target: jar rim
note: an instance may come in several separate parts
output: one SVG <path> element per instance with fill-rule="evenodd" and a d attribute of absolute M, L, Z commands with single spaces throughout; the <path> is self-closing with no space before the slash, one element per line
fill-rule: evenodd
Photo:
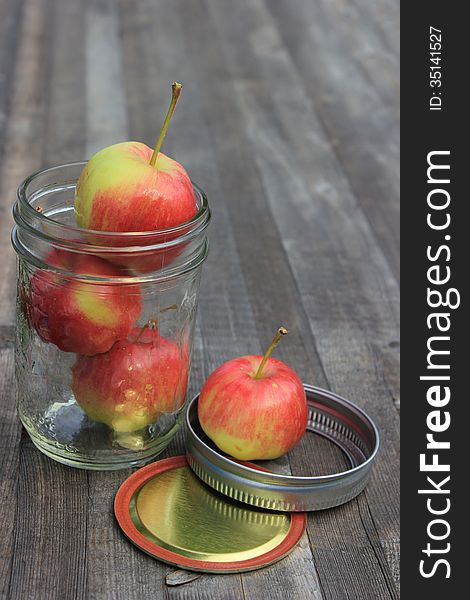
<path fill-rule="evenodd" d="M 182 264 L 174 266 L 171 265 L 160 271 L 154 272 L 154 271 L 124 275 L 114 277 L 80 274 L 47 264 L 26 248 L 18 239 L 18 229 L 15 225 L 10 236 L 13 247 L 18 255 L 26 259 L 26 261 L 39 269 L 47 268 L 48 271 L 52 271 L 64 277 L 69 277 L 77 281 L 81 281 L 87 283 L 104 283 L 109 286 L 117 286 L 158 282 L 161 283 L 183 276 L 196 269 L 206 260 L 209 252 L 209 242 L 205 236 L 197 255 L 191 257 Z"/>
<path fill-rule="evenodd" d="M 191 227 L 198 228 L 199 225 L 210 218 L 210 212 L 207 198 L 204 192 L 198 185 L 191 181 L 193 187 L 201 199 L 201 206 L 195 215 L 189 220 L 174 226 L 168 228 L 155 230 L 143 231 L 117 232 L 88 229 L 61 223 L 37 211 L 28 200 L 28 196 L 27 192 L 28 186 L 41 176 L 62 169 L 78 167 L 84 167 L 88 161 L 73 161 L 38 170 L 33 173 L 24 179 L 17 189 L 17 197 L 20 207 L 26 211 L 26 214 L 46 224 L 52 224 L 59 229 L 74 234 L 83 234 L 93 235 L 94 239 L 112 240 L 114 236 L 120 239 L 128 239 L 134 242 L 142 238 L 147 238 L 172 235 Z M 136 246 L 135 242 L 131 246 Z M 149 244 L 143 244 L 144 247 Z M 74 183 L 73 179 L 70 183 Z"/>
<path fill-rule="evenodd" d="M 46 268 L 66 276 L 71 276 L 89 281 L 104 281 L 109 279 L 96 276 L 86 276 L 68 272 L 44 260 L 44 250 L 37 252 L 35 248 L 51 247 L 68 252 L 98 256 L 120 264 L 120 260 L 134 259 L 140 257 L 146 258 L 154 253 L 177 252 L 179 247 L 192 248 L 189 254 L 181 255 L 182 261 L 175 263 L 171 261 L 155 270 L 131 272 L 114 278 L 116 283 L 154 281 L 163 281 L 189 272 L 198 267 L 207 257 L 208 249 L 208 239 L 203 234 L 209 223 L 211 214 L 206 195 L 196 184 L 192 183 L 197 199 L 199 209 L 191 219 L 171 228 L 140 232 L 105 232 L 77 227 L 63 223 L 37 210 L 39 202 L 48 195 L 74 188 L 85 161 L 76 161 L 39 170 L 23 180 L 17 191 L 17 200 L 13 207 L 14 226 L 11 233 L 11 240 L 16 253 L 38 268 Z M 62 211 L 64 207 L 52 205 L 52 210 Z M 71 210 L 71 205 L 67 204 L 64 210 Z M 30 185 L 36 181 L 36 188 Z"/>

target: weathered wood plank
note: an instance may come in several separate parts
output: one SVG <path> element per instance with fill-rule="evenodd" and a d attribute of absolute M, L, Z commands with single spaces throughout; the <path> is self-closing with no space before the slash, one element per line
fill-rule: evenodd
<path fill-rule="evenodd" d="M 375 0 L 372 2 L 369 0 L 353 0 L 353 3 L 358 13 L 362 16 L 363 22 L 358 28 L 365 29 L 364 23 L 367 23 L 367 29 L 371 28 L 375 29 L 376 33 L 377 42 L 381 44 L 392 53 L 399 55 L 400 51 L 400 41 L 399 37 L 400 27 L 400 4 L 399 0 Z"/>
<path fill-rule="evenodd" d="M 227 252 L 226 232 L 232 230 L 236 244 L 235 249 L 229 254 L 238 254 L 237 261 L 240 265 L 244 283 L 243 288 L 236 284 L 235 293 L 241 289 L 243 297 L 236 297 L 234 301 L 235 310 L 230 318 L 231 339 L 218 350 L 219 357 L 216 366 L 225 358 L 253 351 L 247 348 L 248 337 L 262 339 L 261 348 L 267 343 L 263 338 L 270 336 L 279 323 L 274 316 L 271 330 L 260 329 L 259 306 L 250 292 L 251 282 L 246 279 L 247 249 L 244 244 L 253 225 L 260 223 L 255 213 L 244 210 L 245 204 L 256 189 L 256 181 L 250 177 L 249 170 L 241 181 L 227 180 L 227 168 L 234 156 L 227 158 L 226 151 L 219 155 L 219 145 L 214 136 L 220 140 L 222 131 L 215 125 L 221 120 L 227 124 L 226 114 L 220 105 L 220 96 L 217 89 L 224 86 L 219 62 L 212 58 L 218 54 L 214 50 L 214 38 L 208 34 L 203 4 L 197 2 L 183 10 L 183 3 L 175 2 L 175 11 L 173 15 L 173 26 L 169 29 L 179 42 L 176 46 L 181 51 L 174 58 L 175 69 L 183 60 L 185 55 L 197 55 L 199 60 L 191 66 L 191 72 L 201 85 L 191 88 L 190 106 L 201 110 L 201 116 L 208 129 L 208 141 L 200 137 L 200 120 L 193 117 L 184 123 L 185 132 L 192 122 L 196 121 L 195 142 L 191 153 L 183 164 L 189 164 L 195 152 L 199 157 L 198 166 L 207 168 L 206 164 L 216 164 L 218 171 L 218 195 L 224 201 L 215 205 L 215 211 L 225 210 L 225 218 L 221 226 L 214 225 L 211 233 L 219 239 L 219 232 L 223 232 L 220 248 L 215 250 L 218 259 Z M 295 551 L 291 557 L 267 569 L 242 576 L 243 589 L 248 598 L 257 597 L 267 590 L 271 598 L 283 598 L 286 588 L 274 582 L 290 581 L 292 595 L 300 594 L 304 597 L 317 599 L 322 597 L 309 546 L 304 542 Z M 220 304 L 220 285 L 224 278 L 224 270 L 214 274 L 212 265 L 205 277 L 213 276 L 218 295 L 208 299 L 207 310 L 209 317 L 205 323 L 207 346 L 213 346 L 219 336 L 212 331 L 212 309 L 215 304 Z M 269 243 L 273 236 L 264 228 L 258 228 L 254 234 L 266 240 L 267 252 L 274 250 L 274 244 Z M 254 322 L 240 314 L 241 303 L 248 301 L 255 318 Z M 290 472 L 289 462 L 270 465 L 274 470 Z M 230 121 L 235 124 L 241 115 L 233 113 Z M 257 284 L 262 288 L 265 277 L 261 277 Z M 224 140 L 230 139 L 230 132 L 225 130 Z M 203 181 L 212 181 L 208 171 Z M 191 37 L 185 37 L 184 32 L 191 29 Z M 200 148 L 202 142 L 205 152 L 198 151 L 198 139 Z M 233 325 L 239 312 L 239 326 Z M 260 345 L 258 340 L 255 352 L 260 352 Z M 264 272 L 262 267 L 258 272 L 258 277 Z M 246 230 L 245 238 L 239 233 Z M 205 306 L 202 310 L 203 318 L 206 311 Z M 231 303 L 233 296 L 229 290 Z"/>
<path fill-rule="evenodd" d="M 188 53 L 193 54 L 198 50 L 199 61 L 190 70 L 197 75 L 201 90 L 199 102 L 203 109 L 202 119 L 209 124 L 210 138 L 204 144 L 205 151 L 202 161 L 207 160 L 207 147 L 211 148 L 220 173 L 220 197 L 224 199 L 227 212 L 227 226 L 219 227 L 214 222 L 211 235 L 215 235 L 229 227 L 233 230 L 244 279 L 243 297 L 247 295 L 255 313 L 255 326 L 262 348 L 266 348 L 276 328 L 283 322 L 291 329 L 291 333 L 276 352 L 297 367 L 304 380 L 324 385 L 325 381 L 312 336 L 302 334 L 308 331 L 308 322 L 284 251 L 279 243 L 279 234 L 277 226 L 270 216 L 265 193 L 260 182 L 259 175 L 247 152 L 247 140 L 239 133 L 244 117 L 229 98 L 232 91 L 228 83 L 226 66 L 220 59 L 220 52 L 214 52 L 217 42 L 213 35 L 208 43 L 203 42 L 209 39 L 209 28 L 205 19 L 196 20 L 191 10 L 184 12 L 183 26 L 193 28 Z M 313 452 L 311 467 L 318 472 L 325 467 L 324 460 L 331 461 L 337 460 L 336 467 L 344 466 L 344 461 L 335 448 L 316 437 L 312 443 L 317 443 L 327 455 Z M 246 323 L 240 322 L 241 331 L 247 337 L 255 333 Z M 222 268 L 215 279 L 218 290 L 225 276 Z M 226 244 L 224 235 L 221 247 L 216 249 L 218 262 Z M 195 3 L 193 10 L 199 14 L 205 14 L 203 7 Z M 221 304 L 215 298 L 207 304 L 211 315 L 214 303 Z M 254 255 L 257 240 L 262 240 L 262 248 Z M 247 344 L 241 341 L 241 352 L 248 352 Z M 207 91 L 213 81 L 218 81 L 218 85 L 212 84 L 209 101 Z M 214 275 L 212 263 L 206 277 Z M 319 368 L 312 368 L 312 362 L 318 364 Z M 194 104 L 196 99 L 194 90 L 192 98 Z M 312 357 L 309 361 L 304 360 L 306 356 Z M 207 322 L 208 330 L 213 323 Z M 211 335 L 210 345 L 215 341 Z M 215 213 L 220 210 L 216 204 Z"/>
<path fill-rule="evenodd" d="M 351 61 L 360 73 L 365 84 L 376 91 L 380 99 L 386 107 L 389 118 L 396 121 L 399 115 L 399 28 L 392 28 L 394 37 L 389 39 L 386 33 L 391 24 L 398 16 L 398 6 L 393 7 L 385 7 L 383 2 L 365 2 L 361 0 L 346 2 L 341 0 L 337 2 L 320 2 L 318 7 L 314 7 L 315 11 L 310 10 L 310 19 L 314 13 L 316 17 L 323 19 L 334 28 L 337 49 L 347 51 L 348 57 L 347 61 Z M 343 95 L 349 93 L 350 82 L 348 80 L 343 83 L 342 89 L 337 91 Z M 356 76 L 356 70 L 350 74 L 350 78 Z M 314 6 L 310 3 L 309 9 Z"/>
<path fill-rule="evenodd" d="M 210 135 L 210 122 L 207 118 L 207 90 L 202 81 L 200 86 L 190 85 L 183 90 L 184 100 L 180 104 L 165 149 L 183 163 L 197 181 L 207 182 L 209 197 L 214 210 L 214 221 L 211 227 L 211 257 L 216 255 L 217 261 L 209 260 L 209 268 L 205 271 L 201 288 L 200 321 L 204 329 L 203 338 L 207 341 L 206 356 L 207 374 L 222 361 L 239 353 L 260 352 L 260 346 L 256 336 L 256 328 L 240 268 L 237 250 L 232 241 L 231 214 L 227 207 L 228 198 L 222 179 Z M 192 33 L 191 37 L 199 49 L 206 39 L 206 32 L 199 30 L 199 19 L 196 26 L 193 10 L 182 10 L 182 5 L 175 2 L 173 10 L 156 6 L 155 21 L 156 27 L 152 37 L 154 41 L 155 55 L 149 75 L 150 79 L 153 69 L 163 77 L 167 72 L 169 81 L 174 78 L 191 81 L 197 73 L 185 60 L 185 56 L 194 54 L 195 48 L 183 34 L 191 21 Z M 270 574 L 282 572 L 282 567 L 276 565 L 269 569 L 268 575 L 243 575 L 243 584 L 246 594 L 250 586 L 246 580 L 258 581 L 258 586 L 263 586 Z M 161 65 L 159 57 L 172 40 L 174 41 L 172 52 L 166 54 L 166 60 Z M 293 580 L 296 569 L 288 562 L 284 567 Z M 202 591 L 205 585 L 204 578 L 191 586 Z M 210 62 L 205 68 L 207 74 L 215 75 Z M 146 30 L 139 29 L 145 43 Z M 221 594 L 221 589 L 214 590 L 206 593 Z M 200 6 L 194 5 L 194 12 L 200 11 Z M 180 18 L 184 12 L 186 21 Z M 306 553 L 312 557 L 307 546 Z M 141 134 L 149 135 L 145 129 Z"/>
<path fill-rule="evenodd" d="M 396 440 L 397 417 L 387 385 L 382 383 L 387 374 L 378 372 L 377 348 L 370 349 L 370 338 L 388 353 L 388 344 L 397 334 L 397 316 L 395 311 L 397 292 L 394 279 L 364 220 L 330 151 L 310 107 L 293 97 L 292 90 L 302 90 L 302 84 L 268 21 L 260 18 L 256 11 L 263 9 L 256 3 L 251 3 L 251 10 L 234 12 L 216 2 L 210 4 L 224 44 L 249 133 L 255 156 L 278 228 L 309 316 L 310 323 L 330 385 L 368 408 L 388 433 L 383 445 L 384 461 L 378 468 L 381 478 L 386 478 L 385 491 L 376 484 L 368 498 L 378 495 L 372 502 L 382 537 L 390 538 L 398 534 L 396 509 L 398 498 L 395 470 L 397 465 Z M 329 178 L 338 192 L 331 191 L 322 199 L 319 193 L 322 180 L 327 184 Z M 309 148 L 314 162 L 305 170 L 302 160 Z M 357 571 L 356 576 L 376 578 L 365 563 L 363 572 Z M 382 507 L 383 493 L 389 497 L 393 508 L 388 511 Z M 370 549 L 373 560 L 381 562 L 380 547 Z M 383 594 L 388 593 L 390 574 L 384 573 Z M 251 44 L 236 44 L 243 30 Z M 229 103 L 228 93 L 223 103 L 232 114 L 238 110 Z M 319 258 L 314 262 L 307 260 L 306 249 Z M 354 297 L 361 297 L 361 306 L 355 306 Z M 384 407 L 376 398 L 389 398 Z M 309 186 L 312 181 L 321 182 L 317 189 Z M 286 146 L 294 151 L 292 157 L 285 150 Z M 359 520 L 355 510 L 349 518 Z M 319 140 L 312 149 L 312 138 Z M 272 85 L 272 81 L 281 81 L 282 85 Z M 246 148 L 246 143 L 239 140 L 238 144 Z M 262 29 L 256 29 L 256 23 L 261 23 Z M 359 536 L 352 543 L 361 543 Z M 391 525 L 396 532 L 390 536 Z"/>
<path fill-rule="evenodd" d="M 14 369 L 14 357 L 13 348 L 9 340 L 2 339 L 0 331 L 0 483 L 0 598 L 6 598 L 10 586 L 11 572 L 17 515 L 17 500 L 19 453 L 20 425 L 17 418 L 14 402 L 13 393 L 15 389 L 13 377 Z"/>
<path fill-rule="evenodd" d="M 80 599 L 88 598 L 86 587 L 86 549 L 88 496 L 86 490 L 87 473 L 58 464 L 40 453 L 25 434 L 22 440 L 18 492 L 18 509 L 15 527 L 15 540 L 9 598 L 16 600 L 47 598 L 51 600 L 67 598 Z"/>
<path fill-rule="evenodd" d="M 389 379 L 383 369 L 383 362 L 377 359 L 377 353 L 389 354 L 389 340 L 397 335 L 393 322 L 393 314 L 389 315 L 391 327 L 383 335 L 379 333 L 372 347 L 369 341 L 384 324 L 380 318 L 374 319 L 374 310 L 364 298 L 372 298 L 378 293 L 382 295 L 376 281 L 371 277 L 366 285 L 369 289 L 368 295 L 364 293 L 364 273 L 360 276 L 344 259 L 348 251 L 344 248 L 335 259 L 333 249 L 329 248 L 331 236 L 344 239 L 340 231 L 335 236 L 330 228 L 328 239 L 322 239 L 322 232 L 316 229 L 312 235 L 319 250 L 319 260 L 328 266 L 325 273 L 318 273 L 305 263 L 305 248 L 309 241 L 307 235 L 299 235 L 299 230 L 294 227 L 289 238 L 289 254 L 308 313 L 311 317 L 311 327 L 315 334 L 320 355 L 327 374 L 329 386 L 365 406 L 377 421 L 384 433 L 382 448 L 383 461 L 377 465 L 376 476 L 380 478 L 369 489 L 367 495 L 374 495 L 375 517 L 382 516 L 377 519 L 383 538 L 394 541 L 398 535 L 397 524 L 397 510 L 398 490 L 395 474 L 398 467 L 397 444 L 397 417 L 393 408 L 390 387 L 397 378 L 396 369 L 396 357 L 393 365 L 394 377 Z M 282 199 L 288 192 L 276 175 L 282 168 L 280 161 L 270 167 L 266 175 L 279 215 L 279 222 L 285 223 L 287 216 L 281 208 Z M 372 300 L 375 307 L 388 301 L 387 293 L 383 293 L 383 300 Z M 361 261 L 365 269 L 371 269 L 370 263 L 366 268 L 368 257 L 366 250 Z M 351 545 L 360 544 L 359 535 L 351 538 Z M 355 297 L 361 297 L 361 307 L 356 306 Z M 369 565 L 363 564 L 364 568 L 370 574 Z M 277 143 L 271 139 L 269 146 Z M 337 292 L 331 291 L 334 284 Z M 335 277 L 326 275 L 328 271 Z M 349 518 L 357 519 L 357 514 Z M 363 572 L 359 578 L 365 579 Z M 343 307 L 338 311 L 338 305 Z"/>
<path fill-rule="evenodd" d="M 80 10 L 70 2 L 30 3 L 25 6 L 21 51 L 18 62 L 7 143 L 8 160 L 2 175 L 2 183 L 10 192 L 10 201 L 14 199 L 14 189 L 26 174 L 49 162 L 72 159 L 80 143 L 80 132 L 83 128 L 80 118 L 85 113 L 79 110 L 77 91 L 80 84 L 79 71 L 73 77 L 68 68 L 69 61 L 79 60 L 80 37 L 83 30 L 80 26 Z M 9 598 L 65 597 L 86 598 L 86 567 L 85 554 L 87 494 L 82 492 L 86 488 L 87 474 L 60 466 L 40 455 L 26 436 L 20 447 L 20 470 L 18 476 L 18 513 Z M 13 287 L 14 261 L 10 259 L 7 264 L 11 277 L 9 287 L 2 290 L 1 298 L 10 307 L 14 298 Z M 51 22 L 55 35 L 48 38 L 45 34 Z M 9 311 L 5 310 L 0 315 L 5 318 Z"/>
<path fill-rule="evenodd" d="M 13 339 L 15 268 L 14 255 L 8 240 L 12 222 L 11 207 L 19 179 L 26 175 L 29 169 L 37 168 L 40 152 L 39 139 L 32 139 L 30 128 L 41 110 L 36 104 L 38 99 L 37 90 L 41 90 L 41 81 L 45 75 L 40 63 L 43 53 L 42 37 L 44 28 L 43 3 L 19 3 L 3 2 L 0 8 L 2 33 L 1 38 L 2 74 L 5 82 L 13 80 L 13 86 L 2 85 L 1 102 L 2 119 L 0 132 L 2 144 L 2 161 L 0 173 L 0 237 L 2 241 L 2 260 L 0 264 L 0 436 L 0 520 L 2 532 L 0 539 L 0 596 L 7 597 L 12 580 L 13 550 L 17 533 L 18 473 L 20 458 L 19 446 L 20 428 L 15 407 L 13 376 Z M 21 40 L 21 44 L 16 51 L 16 43 Z M 26 152 L 30 142 L 30 153 Z"/>
<path fill-rule="evenodd" d="M 207 269 L 203 272 L 198 321 L 199 340 L 193 352 L 192 390 L 198 390 L 209 373 L 223 360 L 240 351 L 243 343 L 245 351 L 259 351 L 259 343 L 254 335 L 244 343 L 244 329 L 254 325 L 252 312 L 244 292 L 244 284 L 228 219 L 224 206 L 214 160 L 204 124 L 199 116 L 200 106 L 194 100 L 192 87 L 186 85 L 163 150 L 183 163 L 196 181 L 202 181 L 214 210 L 210 235 L 211 249 Z M 121 2 L 123 38 L 129 50 L 125 57 L 125 68 L 129 105 L 133 106 L 135 118 L 130 120 L 132 137 L 153 144 L 161 121 L 155 115 L 163 115 L 167 105 L 171 80 L 175 79 L 188 80 L 190 64 L 181 59 L 184 48 L 179 46 L 178 29 L 173 10 L 147 2 L 140 2 L 131 7 Z M 215 576 L 204 575 L 183 586 L 168 588 L 168 596 L 180 598 L 244 598 L 240 575 Z M 182 451 L 183 437 L 181 433 L 170 450 Z M 178 51 L 164 54 L 171 38 Z M 205 145 L 208 154 L 204 157 L 199 149 Z M 147 27 L 144 22 L 150 22 L 153 26 Z M 138 72 L 134 66 L 140 63 Z M 161 82 L 167 82 L 165 90 Z M 223 276 L 230 272 L 230 277 Z"/>
<path fill-rule="evenodd" d="M 88 598 L 95 600 L 114 600 L 126 598 L 130 600 L 137 600 L 157 597 L 166 598 L 164 578 L 166 567 L 140 551 L 124 537 L 115 520 L 113 510 L 114 496 L 122 482 L 131 474 L 131 470 L 104 473 L 88 472 L 89 498 L 89 505 L 87 510 L 88 530 L 87 540 L 85 544 L 88 569 Z"/>
<path fill-rule="evenodd" d="M 47 44 L 49 80 L 46 125 L 44 136 L 44 150 L 43 165 L 48 166 L 85 159 L 86 134 L 86 119 L 85 92 L 86 86 L 85 71 L 86 67 L 84 31 L 86 32 L 83 5 L 72 0 L 53 0 L 49 5 L 48 28 L 52 34 L 48 36 Z"/>
<path fill-rule="evenodd" d="M 7 306 L 12 307 L 14 302 L 2 302 L 2 294 L 10 287 L 3 282 L 4 287 L 0 289 L 0 532 L 0 598 L 6 598 L 10 587 L 17 509 L 20 425 L 17 418 L 14 400 L 15 387 L 14 382 L 14 356 L 13 352 L 14 330 L 12 325 L 4 325 L 12 322 L 12 314 L 3 316 L 2 312 Z M 3 165 L 7 149 L 5 141 L 13 91 L 8 83 L 12 80 L 16 65 L 19 42 L 18 34 L 23 5 L 20 1 L 13 3 L 6 0 L 1 0 L 0 5 L 0 159 Z M 2 195 L 5 189 L 0 182 L 0 231 L 1 239 L 7 241 L 7 232 L 10 221 L 10 207 L 9 198 Z M 6 271 L 6 266 L 3 260 L 0 269 L 0 277 L 2 281 Z"/>
<path fill-rule="evenodd" d="M 354 35 L 343 36 L 340 31 L 343 26 L 338 20 L 334 2 L 323 2 L 312 3 L 307 0 L 296 1 L 296 10 L 290 10 L 287 3 L 275 0 L 266 3 L 266 7 L 275 17 L 280 34 L 292 57 L 292 66 L 297 68 L 301 74 L 304 94 L 311 98 L 325 128 L 334 144 L 334 150 L 338 157 L 360 204 L 369 220 L 377 242 L 382 249 L 396 278 L 399 272 L 399 129 L 396 116 L 398 109 L 397 104 L 385 104 L 375 86 L 371 85 L 371 76 L 367 77 L 354 49 Z M 398 70 L 384 69 L 390 78 L 396 81 Z M 364 23 L 356 36 L 368 36 L 367 27 Z M 376 86 L 381 76 L 377 75 Z"/>
<path fill-rule="evenodd" d="M 101 148 L 127 139 L 127 108 L 123 92 L 124 84 L 122 68 L 122 60 L 119 33 L 118 13 L 116 3 L 112 0 L 93 0 L 87 3 L 85 35 L 86 84 L 87 130 L 87 158 Z"/>
<path fill-rule="evenodd" d="M 19 27 L 23 3 L 22 1 L 12 2 L 9 0 L 1 0 L 0 5 L 0 142 L 0 157 L 3 157 L 4 148 L 3 143 L 11 97 L 11 89 L 8 84 L 12 79 L 16 61 L 19 39 L 17 34 Z M 8 209 L 0 203 L 0 222 L 2 218 L 3 211 Z"/>
<path fill-rule="evenodd" d="M 88 523 L 88 534 L 86 544 L 89 596 L 95 600 L 129 598 L 129 600 L 154 597 L 166 597 L 164 580 L 165 566 L 142 553 L 124 538 L 114 518 L 113 505 L 114 496 L 122 482 L 131 474 L 131 470 L 124 471 L 107 473 L 93 472 L 88 473 L 88 493 L 90 500 L 87 517 Z M 85 14 L 86 36 L 85 46 L 86 114 L 86 146 L 84 154 L 88 157 L 102 147 L 127 139 L 128 135 L 126 98 L 124 91 L 123 67 L 119 35 L 120 21 L 116 3 L 109 0 L 92 0 L 87 3 Z"/>
<path fill-rule="evenodd" d="M 46 0 L 26 0 L 23 8 L 21 26 L 17 35 L 21 41 L 12 82 L 11 97 L 11 108 L 5 128 L 3 159 L 0 168 L 0 203 L 3 207 L 0 222 L 0 238 L 2 242 L 2 261 L 0 261 L 0 326 L 14 324 L 15 272 L 15 264 L 14 253 L 9 242 L 9 232 L 12 226 L 11 207 L 15 199 L 17 186 L 26 176 L 39 168 L 42 160 L 42 148 L 44 132 L 44 120 L 46 104 L 47 73 L 45 39 L 46 29 Z"/>
<path fill-rule="evenodd" d="M 397 143 L 395 87 L 397 1 L 379 0 L 371 6 L 362 0 L 292 4 L 260 0 L 174 2 L 90 0 L 84 6 L 69 0 L 40 0 L 10 3 L 0 0 L 0 56 L 0 79 L 6 72 L 13 82 L 0 97 L 0 136 L 6 144 L 0 174 L 0 239 L 7 240 L 11 225 L 10 206 L 20 179 L 43 164 L 82 158 L 101 147 L 129 136 L 152 145 L 168 102 L 170 81 L 180 78 L 186 86 L 163 151 L 177 158 L 206 190 L 215 213 L 211 229 L 211 254 L 203 275 L 190 394 L 195 393 L 209 373 L 221 362 L 237 354 L 261 351 L 281 321 L 292 329 L 277 355 L 297 368 L 303 379 L 342 392 L 369 410 L 383 431 L 383 451 L 367 492 L 347 506 L 309 516 L 308 535 L 284 561 L 257 573 L 223 576 L 204 575 L 174 588 L 165 584 L 173 569 L 144 555 L 123 538 L 112 514 L 112 498 L 128 472 L 87 474 L 57 465 L 40 455 L 26 438 L 20 444 L 12 394 L 14 270 L 13 252 L 5 245 L 8 260 L 0 262 L 0 449 L 0 521 L 0 592 L 13 598 L 220 598 L 297 597 L 316 598 L 395 598 L 398 567 L 397 413 L 393 405 L 398 401 L 397 340 Z M 344 458 L 327 443 L 308 436 L 275 468 L 305 473 L 344 466 Z M 184 452 L 184 435 L 181 430 L 164 455 Z"/>

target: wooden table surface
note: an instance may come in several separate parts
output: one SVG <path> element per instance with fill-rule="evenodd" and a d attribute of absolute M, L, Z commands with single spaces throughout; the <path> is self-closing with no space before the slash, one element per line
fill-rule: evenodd
<path fill-rule="evenodd" d="M 0 230 L 1 234 L 0 285 L 0 597 L 16 599 L 146 599 L 155 598 L 369 600 L 397 598 L 399 561 L 398 230 L 399 203 L 398 0 L 0 0 Z M 116 490 L 131 471 L 106 473 L 79 471 L 56 463 L 40 454 L 22 430 L 15 410 L 14 373 L 15 261 L 9 238 L 15 189 L 24 176 L 46 165 L 89 157 L 95 149 L 129 138 L 153 144 L 169 100 L 170 82 L 181 80 L 185 87 L 163 149 L 181 162 L 206 191 L 214 213 L 210 229 L 211 253 L 204 267 L 193 358 L 191 393 L 196 392 L 210 372 L 225 359 L 264 349 L 280 323 L 291 329 L 276 355 L 296 368 L 303 380 L 332 390 L 351 399 L 371 414 L 381 431 L 383 446 L 367 491 L 345 506 L 308 515 L 307 533 L 292 554 L 277 564 L 250 574 L 205 575 L 179 586 L 169 585 L 182 574 L 140 552 L 124 538 L 113 519 L 112 502 Z M 301 475 L 344 466 L 344 460 L 330 444 L 308 434 L 280 465 Z M 183 453 L 182 431 L 164 455 Z"/>

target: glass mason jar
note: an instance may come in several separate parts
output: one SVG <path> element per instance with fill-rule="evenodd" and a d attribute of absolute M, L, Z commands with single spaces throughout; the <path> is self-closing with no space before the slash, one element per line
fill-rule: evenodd
<path fill-rule="evenodd" d="M 151 460 L 165 448 L 181 424 L 185 405 L 201 268 L 209 250 L 205 231 L 211 217 L 207 199 L 201 190 L 194 185 L 198 212 L 190 221 L 169 229 L 149 232 L 113 233 L 81 229 L 76 226 L 73 207 L 75 185 L 85 163 L 79 162 L 46 169 L 27 178 L 19 188 L 13 211 L 16 224 L 12 231 L 12 242 L 18 258 L 16 365 L 19 417 L 35 445 L 49 457 L 71 466 L 102 470 L 141 465 Z"/>

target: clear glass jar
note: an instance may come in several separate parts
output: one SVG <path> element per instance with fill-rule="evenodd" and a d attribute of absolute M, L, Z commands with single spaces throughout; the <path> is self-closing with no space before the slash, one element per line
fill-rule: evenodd
<path fill-rule="evenodd" d="M 185 403 L 201 268 L 209 250 L 205 230 L 211 217 L 205 194 L 194 185 L 198 210 L 193 219 L 174 228 L 154 232 L 110 233 L 76 228 L 73 207 L 75 185 L 85 163 L 71 163 L 38 172 L 25 180 L 19 188 L 13 211 L 16 224 L 12 231 L 12 242 L 18 256 L 16 366 L 19 417 L 35 445 L 49 457 L 71 466 L 102 470 L 141 465 L 151 460 L 165 448 L 181 424 Z"/>

